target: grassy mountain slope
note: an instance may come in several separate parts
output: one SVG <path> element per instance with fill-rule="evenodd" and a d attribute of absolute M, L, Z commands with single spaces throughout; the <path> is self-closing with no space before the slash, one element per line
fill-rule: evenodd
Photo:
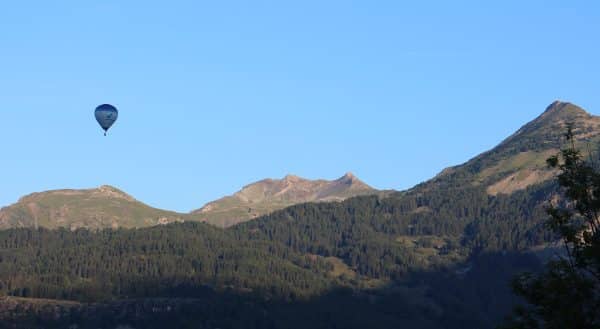
<path fill-rule="evenodd" d="M 320 180 L 310 180 L 291 175 L 286 176 L 282 179 L 267 179 L 246 186 L 234 194 L 209 203 L 192 213 L 196 218 L 221 227 L 227 227 L 244 222 L 286 207 L 296 204 L 308 202 L 324 202 L 341 201 L 350 197 L 377 193 L 379 192 L 361 181 L 351 173 L 348 173 L 334 181 Z"/>
<path fill-rule="evenodd" d="M 187 215 L 153 208 L 140 202 L 123 192 L 113 187 L 107 186 L 102 186 L 98 188 L 82 190 L 57 190 L 30 194 L 22 198 L 16 203 L 0 210 L 0 228 L 4 229 L 16 227 L 38 227 L 53 228 L 64 227 L 72 229 L 83 228 L 97 229 L 104 228 L 128 228 L 143 227 L 180 221 L 184 220 Z"/>
<path fill-rule="evenodd" d="M 186 221 L 203 221 L 222 227 L 226 227 L 299 203 L 313 201 L 317 202 L 340 201 L 352 196 L 378 193 L 349 173 L 334 181 L 320 180 L 313 181 L 290 175 L 281 180 L 267 179 L 247 186 L 234 195 L 217 200 L 190 214 L 185 214 L 153 208 L 136 200 L 122 191 L 110 186 L 103 186 L 93 189 L 71 190 L 58 190 L 35 193 L 25 196 L 12 205 L 0 209 L 0 229 L 20 227 L 38 227 L 53 228 L 64 227 L 72 229 L 83 228 L 95 229 L 108 228 L 137 228 Z"/>
<path fill-rule="evenodd" d="M 461 165 L 446 170 L 436 177 L 407 191 L 384 195 L 357 196 L 338 202 L 317 202 L 297 204 L 224 230 L 201 223 L 175 224 L 135 230 L 107 230 L 96 233 L 85 231 L 17 229 L 0 231 L 0 293 L 22 297 L 57 298 L 89 302 L 125 300 L 135 304 L 130 311 L 107 317 L 123 316 L 124 323 L 134 324 L 141 319 L 163 319 L 144 323 L 143 327 L 160 327 L 160 321 L 184 321 L 188 326 L 215 328 L 300 328 L 304 327 L 381 328 L 399 327 L 424 328 L 493 328 L 516 302 L 508 287 L 508 279 L 518 271 L 536 269 L 539 264 L 533 254 L 537 247 L 552 243 L 555 239 L 544 226 L 546 201 L 557 194 L 557 184 L 541 175 L 527 181 L 519 174 L 525 171 L 545 172 L 544 159 L 559 148 L 566 123 L 574 123 L 579 145 L 588 146 L 592 154 L 597 149 L 598 119 L 569 103 L 553 103 L 543 114 L 493 149 Z M 490 188 L 512 176 L 518 183 L 495 191 Z M 78 323 L 77 311 L 59 318 L 62 324 Z M 179 311 L 176 298 L 198 299 Z M 104 314 L 95 305 L 82 311 L 86 316 Z M 171 313 L 152 311 L 168 307 L 176 310 Z M 164 298 L 160 305 L 153 304 L 152 298 Z M 108 308 L 120 308 L 121 301 Z"/>
<path fill-rule="evenodd" d="M 555 101 L 538 117 L 525 125 L 494 148 L 475 157 L 464 164 L 446 169 L 433 179 L 417 187 L 419 189 L 444 188 L 449 186 L 470 185 L 478 185 L 485 186 L 488 193 L 494 195 L 501 193 L 510 193 L 547 180 L 553 177 L 553 173 L 546 167 L 545 160 L 551 155 L 556 154 L 564 141 L 563 137 L 567 124 L 572 124 L 579 147 L 586 151 L 596 151 L 600 140 L 600 117 L 591 115 L 576 105 L 565 102 Z"/>
<path fill-rule="evenodd" d="M 22 198 L 13 205 L 0 209 L 0 228 L 23 227 L 44 227 L 48 228 L 65 227 L 73 229 L 81 227 L 91 228 L 144 227 L 178 221 L 204 221 L 220 227 L 227 227 L 256 218 L 293 205 L 308 202 L 341 201 L 351 197 L 374 194 L 387 195 L 372 188 L 350 173 L 336 180 L 309 180 L 290 175 L 280 179 L 267 179 L 246 186 L 237 193 L 209 203 L 188 215 L 152 208 L 134 199 L 118 189 L 108 186 L 86 190 L 63 190 L 35 193 Z M 589 114 L 582 109 L 570 103 L 556 101 L 548 106 L 545 112 L 533 121 L 527 124 L 490 151 L 485 152 L 461 165 L 448 168 L 432 179 L 400 194 L 417 194 L 435 190 L 483 188 L 488 195 L 510 194 L 547 181 L 553 177 L 553 173 L 545 166 L 545 159 L 556 152 L 561 146 L 562 135 L 568 123 L 573 123 L 579 146 L 594 153 L 600 140 L 600 118 Z M 427 207 L 420 207 L 417 212 L 427 212 Z"/>

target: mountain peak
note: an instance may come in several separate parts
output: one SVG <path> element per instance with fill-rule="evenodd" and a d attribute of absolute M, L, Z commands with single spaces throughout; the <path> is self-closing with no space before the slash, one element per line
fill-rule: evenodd
<path fill-rule="evenodd" d="M 590 114 L 583 109 L 571 103 L 557 100 L 551 103 L 542 114 L 530 122 L 521 127 L 518 131 L 506 139 L 496 148 L 491 151 L 503 149 L 507 147 L 516 147 L 519 152 L 532 150 L 532 147 L 539 150 L 541 148 L 558 148 L 565 131 L 567 124 L 573 124 L 576 139 L 588 139 L 597 135 L 600 131 L 600 117 L 594 116 Z M 533 147 L 534 143 L 538 146 Z"/>
<path fill-rule="evenodd" d="M 229 226 L 237 224 L 294 204 L 309 202 L 340 201 L 355 196 L 369 194 L 375 194 L 379 192 L 366 184 L 349 172 L 335 180 L 311 180 L 289 174 L 281 179 L 266 179 L 247 185 L 241 190 L 234 194 L 209 203 L 192 213 L 200 215 L 201 219 L 220 226 Z"/>
<path fill-rule="evenodd" d="M 538 117 L 524 125 L 513 134 L 492 149 L 479 155 L 462 165 L 446 169 L 437 177 L 437 181 L 443 181 L 449 177 L 456 177 L 460 179 L 472 180 L 472 184 L 488 186 L 488 193 L 494 195 L 500 193 L 511 193 L 517 190 L 521 190 L 529 186 L 549 179 L 553 176 L 553 172 L 547 168 L 545 160 L 550 156 L 556 154 L 564 144 L 564 134 L 568 125 L 572 125 L 575 140 L 594 144 L 600 142 L 600 117 L 592 115 L 576 105 L 568 102 L 558 100 L 551 103 Z"/>
<path fill-rule="evenodd" d="M 97 188 L 97 189 L 101 191 L 104 190 L 116 191 L 121 192 L 123 192 L 119 190 L 119 189 L 113 186 L 109 185 L 102 185 Z"/>
<path fill-rule="evenodd" d="M 562 108 L 567 105 L 572 105 L 571 103 L 562 101 L 557 99 L 547 106 L 545 112 L 554 110 L 558 110 L 561 108 Z"/>
<path fill-rule="evenodd" d="M 542 114 L 534 121 L 539 120 L 546 120 L 550 119 L 559 120 L 565 120 L 580 118 L 587 118 L 592 116 L 581 108 L 571 103 L 557 100 L 550 104 Z"/>
<path fill-rule="evenodd" d="M 347 172 L 341 177 L 334 181 L 341 184 L 344 184 L 350 186 L 350 188 L 368 189 L 372 189 L 370 186 L 363 182 L 351 172 Z"/>
<path fill-rule="evenodd" d="M 134 202 L 136 201 L 133 197 L 119 189 L 109 185 L 102 185 L 94 190 L 94 193 L 103 197 L 108 197 L 124 199 L 125 200 Z"/>
<path fill-rule="evenodd" d="M 282 180 L 285 182 L 290 183 L 296 183 L 304 180 L 304 179 L 296 175 L 291 174 L 287 174 Z"/>
<path fill-rule="evenodd" d="M 82 189 L 67 189 L 53 190 L 33 193 L 19 199 L 16 203 L 0 209 L 0 229 L 15 227 L 39 227 L 54 228 L 63 227 L 72 229 L 81 228 L 97 229 L 125 227 L 141 227 L 150 226 L 178 221 L 182 221 L 186 215 L 153 208 L 138 201 L 128 194 L 114 187 L 107 185 L 103 185 L 96 188 Z"/>

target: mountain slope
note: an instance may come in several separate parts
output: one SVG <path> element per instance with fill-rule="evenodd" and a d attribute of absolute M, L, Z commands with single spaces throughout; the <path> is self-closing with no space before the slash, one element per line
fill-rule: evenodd
<path fill-rule="evenodd" d="M 192 213 L 200 220 L 222 227 L 226 227 L 241 223 L 292 205 L 307 202 L 322 202 L 341 201 L 350 197 L 379 193 L 350 173 L 348 173 L 338 179 L 332 181 L 322 180 L 310 180 L 292 175 L 286 176 L 282 179 L 265 179 L 246 186 L 234 194 L 209 203 Z"/>
<path fill-rule="evenodd" d="M 557 186 L 550 178 L 520 179 L 519 173 L 529 170 L 543 172 L 545 157 L 559 149 L 566 122 L 574 123 L 579 144 L 597 150 L 597 118 L 570 104 L 554 102 L 546 112 L 495 148 L 463 164 L 446 170 L 435 178 L 406 191 L 383 195 L 358 196 L 339 202 L 310 202 L 291 206 L 225 230 L 200 223 L 185 223 L 133 230 L 105 231 L 96 233 L 80 230 L 70 232 L 28 229 L 0 231 L 0 258 L 0 281 L 11 283 L 0 287 L 0 293 L 37 298 L 68 298 L 80 301 L 115 300 L 136 298 L 162 298 L 169 308 L 173 298 L 200 298 L 199 304 L 174 314 L 173 318 L 195 321 L 242 319 L 237 327 L 305 328 L 320 322 L 326 327 L 369 328 L 494 328 L 513 307 L 516 300 L 509 290 L 509 279 L 518 272 L 540 270 L 535 251 L 550 245 L 556 238 L 543 223 L 547 218 L 545 202 L 557 194 Z M 291 193 L 288 197 L 313 194 L 284 188 L 272 182 L 242 195 L 248 199 L 261 200 Z M 493 193 L 489 189 L 511 176 L 522 185 Z M 159 307 L 151 305 L 149 313 L 162 314 Z M 234 293 L 221 299 L 212 297 L 223 292 Z M 279 325 L 256 322 L 284 320 Z M 132 314 L 139 318 L 141 308 L 136 306 Z M 218 308 L 206 308 L 217 302 Z M 324 302 L 310 305 L 324 298 Z M 57 283 L 56 278 L 67 278 Z"/>
<path fill-rule="evenodd" d="M 351 174 L 347 174 L 335 181 L 319 180 L 309 180 L 290 175 L 280 180 L 267 179 L 247 186 L 237 193 L 210 203 L 192 214 L 184 214 L 153 208 L 138 201 L 122 191 L 110 186 L 102 186 L 98 188 L 76 190 L 72 189 L 58 190 L 34 193 L 21 198 L 17 203 L 0 209 L 0 229 L 20 227 L 38 227 L 53 228 L 64 227 L 72 229 L 83 228 L 95 229 L 110 228 L 137 228 L 184 221 L 205 221 L 218 226 L 227 227 L 294 204 L 305 202 L 340 201 L 353 196 L 378 193 Z"/>
<path fill-rule="evenodd" d="M 0 229 L 4 229 L 16 227 L 38 227 L 53 228 L 64 227 L 72 229 L 83 228 L 97 229 L 106 228 L 127 228 L 142 227 L 181 221 L 185 219 L 186 215 L 154 208 L 140 202 L 123 192 L 111 186 L 102 186 L 98 188 L 78 190 L 57 190 L 30 194 L 21 198 L 16 204 L 0 209 Z"/>
<path fill-rule="evenodd" d="M 557 195 L 555 173 L 547 169 L 545 162 L 548 156 L 557 153 L 564 141 L 564 134 L 567 124 L 573 124 L 577 144 L 597 157 L 600 135 L 600 119 L 569 103 L 553 102 L 544 113 L 494 148 L 460 165 L 446 169 L 437 176 L 408 190 L 383 196 L 361 196 L 338 203 L 325 203 L 296 205 L 233 228 L 241 236 L 251 235 L 257 239 L 263 239 L 291 246 L 297 250 L 342 258 L 350 268 L 358 268 L 358 272 L 367 275 L 393 276 L 407 262 L 431 264 L 438 261 L 459 260 L 468 254 L 495 251 L 522 251 L 554 241 L 554 236 L 547 231 L 544 222 L 547 218 L 546 202 Z M 388 254 L 394 254 L 398 243 L 412 251 L 386 264 L 373 263 L 371 268 L 367 264 Z M 362 250 L 372 253 L 361 259 Z M 347 242 L 354 239 L 358 244 Z M 362 244 L 363 239 L 370 242 Z"/>
<path fill-rule="evenodd" d="M 95 229 L 109 227 L 142 227 L 179 221 L 204 221 L 222 227 L 226 227 L 250 220 L 299 203 L 341 201 L 351 197 L 371 194 L 390 195 L 374 189 L 349 173 L 336 180 L 309 180 L 290 175 L 280 179 L 267 179 L 251 184 L 234 194 L 209 203 L 190 214 L 183 214 L 152 208 L 134 199 L 123 192 L 109 186 L 86 190 L 63 190 L 35 193 L 23 198 L 11 206 L 0 209 L 0 229 L 15 227 L 67 227 L 73 229 L 84 227 Z M 589 114 L 579 107 L 570 103 L 556 101 L 548 106 L 540 116 L 528 123 L 493 149 L 483 153 L 461 165 L 448 168 L 432 179 L 400 194 L 416 195 L 433 191 L 483 188 L 489 196 L 514 193 L 550 180 L 554 173 L 547 168 L 545 161 L 549 156 L 556 153 L 563 142 L 563 136 L 567 124 L 573 124 L 578 146 L 589 152 L 597 152 L 600 139 L 600 118 Z M 428 207 L 421 207 L 417 211 L 426 212 Z"/>
<path fill-rule="evenodd" d="M 449 185 L 484 185 L 490 195 L 496 195 L 500 193 L 508 194 L 548 180 L 553 177 L 553 172 L 547 168 L 545 161 L 549 156 L 557 153 L 564 141 L 563 136 L 569 123 L 573 125 L 577 146 L 588 152 L 596 152 L 600 139 L 600 117 L 591 115 L 581 108 L 571 103 L 555 101 L 538 117 L 525 125 L 494 148 L 475 157 L 464 164 L 446 169 L 434 178 L 418 188 L 442 188 Z"/>

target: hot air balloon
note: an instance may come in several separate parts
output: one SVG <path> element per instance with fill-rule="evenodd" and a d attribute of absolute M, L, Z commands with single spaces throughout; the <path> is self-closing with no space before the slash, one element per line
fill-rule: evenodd
<path fill-rule="evenodd" d="M 109 104 L 103 104 L 96 107 L 95 112 L 95 117 L 97 121 L 104 131 L 105 137 L 107 131 L 114 123 L 117 119 L 118 115 L 118 110 L 113 106 Z"/>

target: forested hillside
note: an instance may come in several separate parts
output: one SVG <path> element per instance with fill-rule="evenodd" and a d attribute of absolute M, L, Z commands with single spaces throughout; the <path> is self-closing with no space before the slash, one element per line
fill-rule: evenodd
<path fill-rule="evenodd" d="M 407 193 L 388 198 L 358 197 L 339 203 L 322 203 L 297 205 L 225 231 L 200 223 L 175 224 L 136 230 L 78 231 L 21 229 L 0 232 L 2 292 L 11 296 L 74 300 L 86 304 L 66 305 L 57 326 L 80 321 L 79 314 L 91 314 L 84 317 L 90 326 L 100 325 L 106 316 L 120 323 L 136 324 L 156 318 L 142 327 L 162 326 L 175 320 L 196 325 L 210 319 L 206 327 L 245 328 L 270 326 L 276 328 L 310 327 L 317 322 L 325 328 L 336 326 L 350 328 L 386 328 L 406 325 L 427 328 L 463 328 L 465 323 L 474 328 L 490 328 L 509 312 L 514 299 L 507 286 L 512 274 L 525 270 L 535 270 L 539 265 L 538 259 L 528 248 L 553 240 L 542 227 L 544 213 L 541 204 L 554 191 L 554 184 L 548 183 L 508 195 L 490 196 L 480 187 L 461 192 L 437 190 L 418 195 Z M 227 316 L 206 305 L 208 300 L 229 312 Z M 116 317 L 114 309 L 122 308 L 134 310 Z M 35 306 L 28 316 L 39 320 Z M 155 315 L 151 309 L 172 309 Z M 136 311 L 145 314 L 141 319 L 134 316 Z"/>
<path fill-rule="evenodd" d="M 262 219 L 254 225 L 241 226 L 236 230 L 221 231 L 205 224 L 185 223 L 137 230 L 85 231 L 19 229 L 0 232 L 0 267 L 2 293 L 25 298 L 24 305 L 33 298 L 72 300 L 84 303 L 59 305 L 49 311 L 42 307 L 26 306 L 4 313 L 7 321 L 35 321 L 50 317 L 58 327 L 77 322 L 92 327 L 122 323 L 147 327 L 162 327 L 171 322 L 224 328 L 299 328 L 312 327 L 385 328 L 407 325 L 428 328 L 490 327 L 508 311 L 513 299 L 506 284 L 514 271 L 535 269 L 538 263 L 534 255 L 482 250 L 476 253 L 457 236 L 449 235 L 442 239 L 429 235 L 404 236 L 383 232 L 376 221 L 366 221 L 364 217 L 378 200 L 357 198 L 339 205 L 338 209 L 327 209 L 326 204 L 306 204 L 273 215 L 301 219 L 282 226 L 276 225 L 275 217 Z M 329 214 L 324 217 L 309 214 Z"/>
<path fill-rule="evenodd" d="M 359 196 L 340 202 L 298 204 L 225 230 L 201 223 L 179 223 L 140 229 L 121 229 L 100 231 L 26 228 L 0 231 L 0 293 L 11 297 L 1 302 L 5 322 L 27 328 L 42 320 L 45 326 L 65 327 L 74 323 L 86 328 L 112 328 L 121 324 L 142 328 L 180 327 L 211 328 L 493 328 L 509 312 L 516 301 L 509 288 L 510 277 L 524 270 L 536 271 L 543 261 L 538 251 L 552 246 L 556 239 L 544 225 L 548 200 L 560 198 L 552 171 L 543 166 L 546 156 L 562 145 L 560 129 L 572 122 L 580 145 L 589 145 L 587 153 L 592 156 L 597 148 L 597 118 L 570 104 L 554 102 L 542 116 L 527 125 L 496 148 L 407 191 L 381 196 Z M 51 305 L 45 299 L 69 301 Z"/>

